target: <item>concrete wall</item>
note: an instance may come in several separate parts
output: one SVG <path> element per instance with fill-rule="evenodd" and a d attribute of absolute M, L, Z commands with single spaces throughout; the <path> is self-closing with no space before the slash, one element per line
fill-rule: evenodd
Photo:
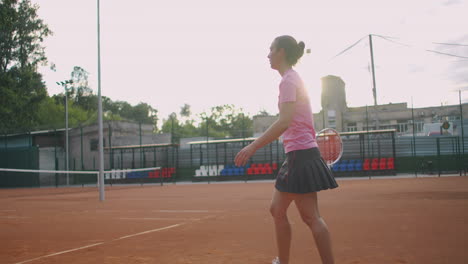
<path fill-rule="evenodd" d="M 141 124 L 141 143 L 140 140 L 140 126 L 138 123 L 126 122 L 105 122 L 103 126 L 104 148 L 109 147 L 109 140 L 113 147 L 122 146 L 154 144 L 171 143 L 171 134 L 154 134 L 152 125 L 146 124 Z M 93 142 L 98 143 L 98 125 L 94 125 L 81 128 L 76 128 L 70 131 L 70 169 L 83 170 L 98 170 L 99 153 L 97 148 L 93 149 Z M 105 153 L 104 157 L 105 169 L 110 169 L 110 156 Z M 128 159 L 133 159 L 132 154 L 124 154 L 124 166 L 130 166 L 131 162 L 128 162 Z M 140 164 L 140 159 L 141 155 L 139 153 L 135 155 L 135 164 Z M 150 154 L 145 157 L 147 161 L 153 157 Z M 83 164 L 81 156 L 81 148 L 83 148 Z M 95 143 L 94 147 L 98 146 Z"/>
<path fill-rule="evenodd" d="M 55 166 L 55 147 L 47 147 L 45 148 L 39 148 L 39 170 L 65 170 L 65 160 L 64 149 L 60 148 L 57 148 L 58 169 Z M 39 180 L 40 186 L 51 186 L 55 185 L 55 180 L 56 174 L 42 173 L 39 176 Z M 59 180 L 64 185 L 66 180 L 65 175 L 60 175 Z"/>

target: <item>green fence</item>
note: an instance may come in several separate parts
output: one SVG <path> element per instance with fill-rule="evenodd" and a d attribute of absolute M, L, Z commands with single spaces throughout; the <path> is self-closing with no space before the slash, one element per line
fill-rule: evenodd
<path fill-rule="evenodd" d="M 25 147 L 23 148 L 6 148 L 0 149 L 0 168 L 32 169 L 39 169 L 39 149 L 36 147 Z M 36 173 L 31 173 L 13 174 L 4 172 L 0 172 L 0 188 L 11 187 L 35 187 L 39 186 L 39 175 Z"/>

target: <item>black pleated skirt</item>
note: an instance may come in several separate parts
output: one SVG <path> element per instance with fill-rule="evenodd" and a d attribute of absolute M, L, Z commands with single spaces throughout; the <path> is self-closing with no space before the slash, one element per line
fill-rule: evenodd
<path fill-rule="evenodd" d="M 334 178 L 333 174 L 320 155 L 319 148 L 311 148 L 309 149 L 299 150 L 288 152 L 286 155 L 286 159 L 282 165 L 278 173 L 275 185 L 276 189 L 282 192 L 297 193 L 301 194 L 305 193 L 316 192 L 323 190 L 336 188 L 338 185 Z"/>

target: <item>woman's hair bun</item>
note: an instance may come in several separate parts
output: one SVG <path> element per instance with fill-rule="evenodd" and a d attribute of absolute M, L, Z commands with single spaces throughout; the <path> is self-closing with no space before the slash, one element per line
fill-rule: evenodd
<path fill-rule="evenodd" d="M 291 36 L 287 35 L 283 35 L 276 38 L 275 41 L 276 48 L 282 48 L 285 50 L 287 62 L 292 66 L 296 65 L 297 61 L 302 57 L 304 53 L 305 45 L 303 41 L 298 42 Z"/>
<path fill-rule="evenodd" d="M 305 43 L 302 41 L 298 42 L 298 46 L 297 44 L 298 48 L 297 59 L 299 59 L 303 56 L 305 47 Z"/>

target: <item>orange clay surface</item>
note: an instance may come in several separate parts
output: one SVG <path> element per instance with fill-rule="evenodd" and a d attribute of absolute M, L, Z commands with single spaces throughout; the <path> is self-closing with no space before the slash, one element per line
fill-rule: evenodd
<path fill-rule="evenodd" d="M 184 184 L 157 186 L 107 187 L 106 192 L 106 201 L 100 202 L 97 188 L 21 189 L 0 190 L 0 264 L 28 263 L 61 263 L 140 264 L 147 263 L 176 264 L 180 263 L 213 264 L 269 264 L 276 255 L 276 248 L 273 223 L 268 211 L 273 189 L 273 181 L 261 182 L 210 184 Z M 332 235 L 336 263 L 361 264 L 409 263 L 413 264 L 468 263 L 468 177 L 378 179 L 366 180 L 338 180 L 339 188 L 319 193 L 320 212 L 327 222 Z M 293 233 L 290 264 L 303 264 L 320 263 L 320 259 L 310 232 L 300 218 L 294 204 L 288 211 Z"/>

